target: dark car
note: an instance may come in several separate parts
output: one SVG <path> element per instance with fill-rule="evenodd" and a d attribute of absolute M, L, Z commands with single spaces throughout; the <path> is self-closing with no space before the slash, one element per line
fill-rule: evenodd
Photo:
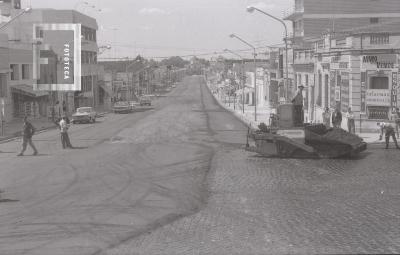
<path fill-rule="evenodd" d="M 142 96 L 139 100 L 140 106 L 142 106 L 146 105 L 151 106 L 151 100 L 149 96 Z"/>
<path fill-rule="evenodd" d="M 130 103 L 127 101 L 122 101 L 120 102 L 116 102 L 113 107 L 113 112 L 116 113 L 130 113 L 132 111 L 132 107 Z"/>

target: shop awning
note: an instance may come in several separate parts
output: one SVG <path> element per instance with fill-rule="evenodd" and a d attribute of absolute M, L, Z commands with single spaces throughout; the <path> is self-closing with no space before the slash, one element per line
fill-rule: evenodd
<path fill-rule="evenodd" d="M 47 91 L 45 91 L 33 90 L 33 86 L 31 85 L 24 84 L 21 84 L 17 85 L 11 85 L 11 88 L 12 92 L 21 94 L 26 96 L 33 97 L 38 97 L 47 96 L 49 95 Z"/>
<path fill-rule="evenodd" d="M 99 87 L 101 87 L 108 95 L 112 96 L 113 94 L 112 88 L 111 90 L 108 86 L 107 88 L 107 85 L 104 83 L 99 83 Z"/>

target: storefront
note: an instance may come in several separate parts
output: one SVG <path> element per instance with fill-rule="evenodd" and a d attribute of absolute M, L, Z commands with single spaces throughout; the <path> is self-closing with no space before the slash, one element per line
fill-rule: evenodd
<path fill-rule="evenodd" d="M 399 76 L 398 59 L 398 55 L 394 54 L 379 54 L 375 55 L 363 55 L 360 57 L 361 65 L 360 72 L 361 70 L 361 112 L 365 117 L 366 119 L 374 121 L 385 120 L 391 119 L 391 115 L 395 110 L 398 104 L 398 99 L 397 95 L 398 91 Z"/>
<path fill-rule="evenodd" d="M 18 118 L 26 116 L 34 118 L 47 117 L 48 96 L 48 92 L 40 91 L 34 91 L 32 85 L 20 84 L 22 85 L 12 85 L 11 88 L 13 104 L 13 116 Z"/>

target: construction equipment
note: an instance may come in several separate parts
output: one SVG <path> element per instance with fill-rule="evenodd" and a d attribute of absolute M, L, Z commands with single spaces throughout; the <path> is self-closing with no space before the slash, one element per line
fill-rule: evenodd
<path fill-rule="evenodd" d="M 339 128 L 328 128 L 321 124 L 306 124 L 302 127 L 294 127 L 293 122 L 287 119 L 281 121 L 279 112 L 288 112 L 288 105 L 283 105 L 284 111 L 278 108 L 277 115 L 272 115 L 270 119 L 270 126 L 264 124 L 260 125 L 258 130 L 253 130 L 248 132 L 248 137 L 254 140 L 254 146 L 246 145 L 246 150 L 258 153 L 263 156 L 267 156 L 287 158 L 325 158 L 352 157 L 367 149 L 367 145 L 361 138 L 356 135 Z M 271 125 L 278 123 L 277 126 Z"/>

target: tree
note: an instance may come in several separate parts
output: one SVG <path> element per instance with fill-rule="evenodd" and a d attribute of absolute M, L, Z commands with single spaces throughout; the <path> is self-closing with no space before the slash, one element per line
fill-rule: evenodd
<path fill-rule="evenodd" d="M 178 56 L 174 56 L 167 59 L 162 60 L 160 63 L 160 65 L 171 66 L 179 68 L 181 68 L 186 67 L 184 66 L 190 62 L 186 61 L 180 57 Z"/>

